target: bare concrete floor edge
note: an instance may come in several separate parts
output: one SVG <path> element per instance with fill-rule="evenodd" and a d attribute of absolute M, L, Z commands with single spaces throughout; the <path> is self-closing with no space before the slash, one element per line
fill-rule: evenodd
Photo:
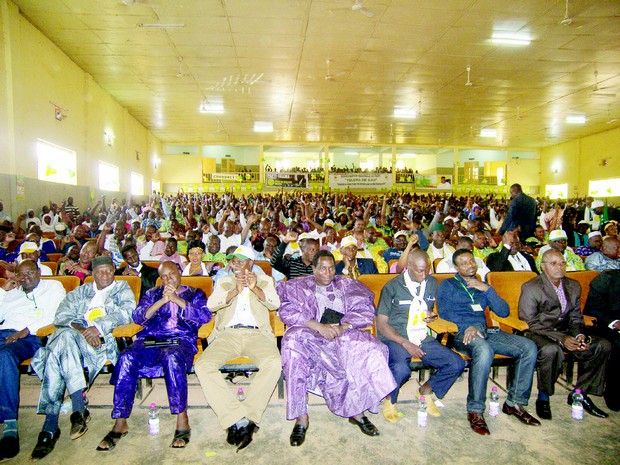
<path fill-rule="evenodd" d="M 275 391 L 251 446 L 239 453 L 225 442 L 225 434 L 208 405 L 195 375 L 189 377 L 189 413 L 193 436 L 186 449 L 176 450 L 169 448 L 176 422 L 167 410 L 167 397 L 163 379 L 154 380 L 152 389 L 146 389 L 142 400 L 137 399 L 129 422 L 130 432 L 111 452 L 98 452 L 94 449 L 112 426 L 111 411 L 113 388 L 109 383 L 109 375 L 100 375 L 88 394 L 93 417 L 86 435 L 74 442 L 69 439 L 69 414 L 62 415 L 60 423 L 62 434 L 53 452 L 39 463 L 68 465 L 77 464 L 304 464 L 557 464 L 573 463 L 599 465 L 620 463 L 620 413 L 611 411 L 609 419 L 600 419 L 587 415 L 581 423 L 571 419 L 570 408 L 566 403 L 567 387 L 559 385 L 551 401 L 554 419 L 536 427 L 523 425 L 516 419 L 502 413 L 496 418 L 486 416 L 492 435 L 483 437 L 471 431 L 466 418 L 467 372 L 443 399 L 442 417 L 430 417 L 428 427 L 424 429 L 417 427 L 417 404 L 414 393 L 419 384 L 413 378 L 401 391 L 399 410 L 403 414 L 398 423 L 388 423 L 381 414 L 369 416 L 381 432 L 381 436 L 372 438 L 364 435 L 346 420 L 330 413 L 320 397 L 309 397 L 310 426 L 306 441 L 301 447 L 294 448 L 289 445 L 289 436 L 294 423 L 286 421 L 285 400 L 279 399 Z M 40 384 L 36 377 L 22 375 L 20 422 L 21 452 L 16 458 L 5 463 L 27 463 L 45 417 L 35 414 Z M 147 432 L 147 408 L 152 401 L 161 407 L 161 434 L 150 437 Z M 501 369 L 496 381 L 501 392 L 505 383 L 505 369 Z M 534 385 L 528 411 L 535 415 L 534 401 L 537 393 Z M 595 404 L 607 411 L 603 399 L 594 397 Z M 251 390 L 248 380 L 241 379 L 240 385 Z"/>

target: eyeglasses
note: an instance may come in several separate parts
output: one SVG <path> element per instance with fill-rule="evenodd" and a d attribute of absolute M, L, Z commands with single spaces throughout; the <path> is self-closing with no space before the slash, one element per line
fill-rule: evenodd
<path fill-rule="evenodd" d="M 19 272 L 15 274 L 16 278 L 20 279 L 23 278 L 31 278 L 35 276 L 39 272 L 37 271 L 30 271 L 26 272 Z"/>
<path fill-rule="evenodd" d="M 553 261 L 547 262 L 543 261 L 542 264 L 546 264 L 552 266 L 560 266 L 565 267 L 566 265 L 566 261 L 561 261 L 557 262 Z"/>

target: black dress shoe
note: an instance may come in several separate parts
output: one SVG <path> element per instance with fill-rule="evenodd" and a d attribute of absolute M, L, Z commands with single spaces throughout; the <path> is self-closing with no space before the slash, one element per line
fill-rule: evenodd
<path fill-rule="evenodd" d="M 40 432 L 38 438 L 37 444 L 35 446 L 31 455 L 31 460 L 37 460 L 41 459 L 45 457 L 53 450 L 56 443 L 61 434 L 61 430 L 58 428 L 54 434 L 44 431 Z"/>
<path fill-rule="evenodd" d="M 227 429 L 227 443 L 231 445 L 236 446 L 239 444 L 239 430 L 236 425 L 237 424 L 234 424 L 228 428 Z"/>
<path fill-rule="evenodd" d="M 248 425 L 243 427 L 239 428 L 238 435 L 238 443 L 237 452 L 245 448 L 252 442 L 255 431 L 259 429 L 258 425 L 252 421 L 249 421 Z"/>
<path fill-rule="evenodd" d="M 361 421 L 358 421 L 353 418 L 349 418 L 349 422 L 354 425 L 358 426 L 363 433 L 369 436 L 377 436 L 380 434 L 377 428 L 370 421 L 366 416 L 362 416 Z"/>
<path fill-rule="evenodd" d="M 537 414 L 541 419 L 550 420 L 552 419 L 552 415 L 550 407 L 550 401 L 538 400 L 536 402 L 536 410 Z"/>
<path fill-rule="evenodd" d="M 73 440 L 77 439 L 85 434 L 88 430 L 87 422 L 90 421 L 90 414 L 87 408 L 83 413 L 81 412 L 73 412 L 70 417 L 71 425 L 70 438 Z"/>
<path fill-rule="evenodd" d="M 0 461 L 2 460 L 9 459 L 14 457 L 18 454 L 20 450 L 19 443 L 19 435 L 15 436 L 5 436 L 0 439 Z"/>
<path fill-rule="evenodd" d="M 585 396 L 582 404 L 585 411 L 591 415 L 601 418 L 607 418 L 609 415 L 597 407 L 588 396 Z"/>
<path fill-rule="evenodd" d="M 587 395 L 583 395 L 584 398 L 582 403 L 584 411 L 585 411 L 591 415 L 600 418 L 607 418 L 609 415 L 605 412 L 599 409 Z M 568 394 L 567 403 L 568 405 L 572 405 L 573 401 L 573 394 L 572 392 Z"/>
<path fill-rule="evenodd" d="M 290 445 L 294 447 L 300 446 L 304 443 L 307 430 L 309 425 L 296 424 L 294 427 L 292 432 L 290 436 Z"/>

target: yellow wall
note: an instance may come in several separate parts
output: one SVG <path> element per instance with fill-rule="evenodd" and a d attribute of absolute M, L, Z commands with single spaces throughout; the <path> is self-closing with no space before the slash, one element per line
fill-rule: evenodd
<path fill-rule="evenodd" d="M 589 180 L 620 177 L 620 127 L 608 131 L 568 142 L 547 148 L 541 149 L 541 191 L 546 184 L 557 184 L 568 183 L 568 190 L 569 196 L 578 195 L 583 196 L 587 194 Z M 600 165 L 603 158 L 608 160 L 607 166 Z M 557 168 L 557 174 L 553 170 Z"/>
<path fill-rule="evenodd" d="M 11 176 L 21 175 L 30 180 L 37 180 L 36 140 L 39 138 L 77 152 L 77 186 L 98 187 L 98 160 L 119 166 L 120 171 L 120 192 L 130 191 L 130 171 L 141 173 L 144 179 L 144 193 L 149 194 L 152 178 L 161 180 L 161 168 L 155 169 L 154 158 L 161 158 L 161 143 L 90 77 L 20 14 L 16 6 L 8 0 L 0 0 L 0 52 L 0 97 L 2 101 L 0 113 L 0 146 L 3 161 L 0 165 L 0 173 Z M 27 190 L 25 202 L 16 201 L 21 211 L 23 204 L 37 208 L 43 200 L 32 196 L 36 190 Z M 66 119 L 59 121 L 55 120 L 54 107 L 51 101 L 65 109 Z M 113 146 L 108 146 L 104 139 L 104 130 L 114 134 Z M 36 181 L 50 187 L 51 192 L 56 193 L 61 185 Z M 81 199 L 80 206 L 85 208 L 87 199 Z M 9 200 L 5 191 L 1 191 L 5 201 Z M 85 189 L 70 187 L 81 193 Z M 108 197 L 116 196 L 120 193 L 110 193 Z M 137 161 L 136 152 L 141 155 Z"/>
<path fill-rule="evenodd" d="M 164 178 L 163 182 L 166 184 L 183 184 L 202 183 L 202 159 L 200 155 L 165 155 L 162 160 L 162 171 L 164 174 Z M 162 190 L 166 190 L 163 186 Z"/>

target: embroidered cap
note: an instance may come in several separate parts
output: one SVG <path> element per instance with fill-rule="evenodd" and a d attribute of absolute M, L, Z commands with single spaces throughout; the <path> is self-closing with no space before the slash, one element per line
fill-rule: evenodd
<path fill-rule="evenodd" d="M 341 241 L 341 248 L 344 248 L 349 246 L 353 246 L 358 247 L 357 240 L 351 235 L 349 236 L 345 236 Z"/>
<path fill-rule="evenodd" d="M 565 231 L 563 230 L 556 229 L 556 230 L 551 231 L 549 235 L 549 241 L 566 240 L 567 240 L 567 236 Z"/>

